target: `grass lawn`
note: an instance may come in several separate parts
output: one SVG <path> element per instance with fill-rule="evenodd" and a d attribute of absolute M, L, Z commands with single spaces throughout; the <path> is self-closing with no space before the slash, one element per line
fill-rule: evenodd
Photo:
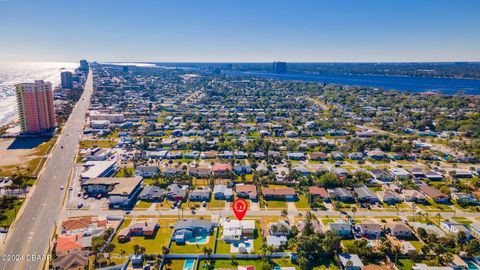
<path fill-rule="evenodd" d="M 417 251 L 421 251 L 421 249 L 423 245 L 420 241 L 416 240 L 412 241 L 407 241 L 409 242 L 415 247 Z"/>
<path fill-rule="evenodd" d="M 298 210 L 299 209 L 306 209 L 310 208 L 308 202 L 307 198 L 303 193 L 301 196 L 300 194 L 298 201 L 295 202 L 295 204 Z"/>
<path fill-rule="evenodd" d="M 158 203 L 157 204 L 156 209 L 170 209 L 173 204 L 173 202 L 165 199 L 162 202 Z"/>
<path fill-rule="evenodd" d="M 144 201 L 139 200 L 136 204 L 135 206 L 135 210 L 140 209 L 148 209 L 152 204 L 152 203 Z"/>
<path fill-rule="evenodd" d="M 216 230 L 210 236 L 209 240 L 207 244 L 192 244 L 178 245 L 174 242 L 172 242 L 170 249 L 170 253 L 175 254 L 175 253 L 184 254 L 190 253 L 195 254 L 203 254 L 203 248 L 206 247 L 213 249 L 215 241 Z"/>
<path fill-rule="evenodd" d="M 95 147 L 106 148 L 112 148 L 117 145 L 117 142 L 115 140 L 111 139 L 112 140 L 84 140 L 80 141 L 80 148 L 84 148 L 82 149 Z"/>
<path fill-rule="evenodd" d="M 325 226 L 329 224 L 329 223 L 333 223 L 335 222 L 334 219 L 329 218 L 325 218 L 321 220 L 322 224 Z"/>
<path fill-rule="evenodd" d="M 224 208 L 226 203 L 225 202 L 224 200 L 217 200 L 213 198 L 212 198 L 210 202 L 209 202 L 207 206 L 209 210 L 210 209 L 215 209 L 222 208 L 222 209 Z"/>
<path fill-rule="evenodd" d="M 223 235 L 223 227 L 220 227 L 218 237 L 216 241 L 217 241 L 216 247 L 215 254 L 229 254 L 230 252 L 230 244 L 223 241 L 222 237 Z"/>
<path fill-rule="evenodd" d="M 411 270 L 413 266 L 416 263 L 409 259 L 399 259 L 397 265 L 397 267 L 401 270 Z"/>
<path fill-rule="evenodd" d="M 25 199 L 16 199 L 13 203 L 12 201 L 11 207 L 6 209 L 1 208 L 1 212 L 6 218 L 0 221 L 0 227 L 9 227 L 14 220 L 24 200 Z"/>
<path fill-rule="evenodd" d="M 133 177 L 134 173 L 134 168 L 128 167 L 122 167 L 118 172 L 116 175 L 116 177 L 126 177 L 127 174 L 131 174 L 129 175 Z"/>
<path fill-rule="evenodd" d="M 169 270 L 183 270 L 184 264 L 185 264 L 185 260 L 170 260 L 170 263 L 167 263 L 164 268 L 164 269 Z"/>
<path fill-rule="evenodd" d="M 267 200 L 269 201 L 265 201 L 266 205 L 269 209 L 287 209 L 287 202 L 285 201 Z"/>
<path fill-rule="evenodd" d="M 262 261 L 260 260 L 215 260 L 215 269 L 220 268 L 228 268 L 232 269 L 232 268 L 236 269 L 238 265 L 239 266 L 251 266 L 251 265 L 256 267 L 256 269 L 262 269 Z M 205 269 L 207 268 L 202 268 L 206 265 L 205 261 L 201 261 L 199 269 Z"/>
<path fill-rule="evenodd" d="M 175 219 L 159 219 L 160 228 L 158 230 L 154 238 L 146 238 L 138 236 L 139 237 L 132 237 L 131 240 L 125 243 L 119 243 L 116 237 L 113 238 L 112 243 L 115 244 L 115 250 L 111 253 L 122 254 L 122 250 L 126 254 L 133 253 L 133 248 L 135 244 L 145 247 L 147 253 L 162 253 L 162 246 L 167 246 L 172 233 L 172 229 L 168 226 L 172 223 L 175 223 L 179 220 Z M 129 226 L 132 220 L 125 220 L 119 229 L 121 229 Z"/>
<path fill-rule="evenodd" d="M 474 223 L 472 221 L 464 217 L 453 217 L 455 218 L 451 218 L 458 222 L 465 225 L 470 225 L 468 224 Z"/>
<path fill-rule="evenodd" d="M 297 265 L 293 264 L 289 258 L 280 258 L 278 259 L 273 259 L 272 261 L 274 265 L 274 266 L 287 267 L 295 267 L 295 269 L 299 269 L 301 268 Z"/>

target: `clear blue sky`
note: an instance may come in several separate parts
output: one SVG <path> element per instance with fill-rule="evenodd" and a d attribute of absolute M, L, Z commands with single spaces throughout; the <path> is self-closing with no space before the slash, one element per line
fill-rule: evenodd
<path fill-rule="evenodd" d="M 233 61 L 238 62 L 282 60 L 293 61 L 480 61 L 480 0 L 474 0 L 310 0 L 142 0 L 0 0 L 0 60 L 75 61 L 81 58 L 102 61 Z"/>

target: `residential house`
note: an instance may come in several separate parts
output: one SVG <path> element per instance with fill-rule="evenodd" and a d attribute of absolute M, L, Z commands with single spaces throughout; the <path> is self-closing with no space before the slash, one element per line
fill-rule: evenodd
<path fill-rule="evenodd" d="M 73 218 L 63 221 L 61 225 L 61 233 L 65 235 L 72 235 L 76 234 L 89 235 L 97 236 L 104 232 L 108 225 L 109 225 L 107 220 L 100 219 L 91 217 L 81 217 L 77 218 Z"/>
<path fill-rule="evenodd" d="M 165 198 L 171 201 L 183 201 L 186 199 L 187 193 L 187 189 L 176 184 L 170 184 L 165 191 Z"/>
<path fill-rule="evenodd" d="M 388 190 L 384 191 L 376 192 L 379 198 L 382 202 L 390 205 L 399 203 L 403 201 L 402 197 L 399 196 L 398 193 L 390 191 L 391 190 Z"/>
<path fill-rule="evenodd" d="M 218 200 L 231 200 L 234 198 L 233 194 L 233 190 L 225 185 L 221 184 L 219 184 L 214 186 L 213 193 L 214 198 Z"/>
<path fill-rule="evenodd" d="M 91 246 L 91 236 L 84 236 L 81 234 L 75 234 L 71 235 L 59 235 L 56 240 L 55 251 L 56 256 L 64 256 L 68 254 L 82 252 L 80 251 L 85 250 Z"/>
<path fill-rule="evenodd" d="M 478 239 L 480 239 L 480 222 L 477 222 L 473 223 L 469 225 L 470 231 L 472 236 Z"/>
<path fill-rule="evenodd" d="M 212 171 L 214 176 L 217 177 L 229 177 L 232 171 L 232 166 L 229 164 L 217 164 L 213 166 Z"/>
<path fill-rule="evenodd" d="M 375 203 L 378 202 L 378 199 L 374 192 L 369 189 L 369 188 L 365 186 L 360 186 L 362 187 L 358 187 L 354 188 L 355 193 L 357 194 L 357 198 L 359 202 Z"/>
<path fill-rule="evenodd" d="M 466 237 L 469 238 L 470 238 L 470 231 L 465 225 L 455 222 L 446 221 L 442 221 L 441 223 L 440 221 L 440 228 L 444 230 L 445 232 L 453 234 L 457 234 L 461 232 L 465 233 Z"/>
<path fill-rule="evenodd" d="M 243 198 L 251 199 L 252 200 L 256 200 L 258 199 L 257 194 L 257 189 L 255 185 L 247 184 L 239 184 L 235 186 L 235 190 L 238 197 Z"/>
<path fill-rule="evenodd" d="M 277 187 L 273 187 L 275 188 L 263 188 L 262 190 L 262 194 L 265 200 L 295 200 L 297 197 L 295 190 L 292 188 L 286 188 L 288 187 L 283 188 Z"/>
<path fill-rule="evenodd" d="M 288 241 L 287 237 L 285 236 L 277 236 L 270 235 L 266 236 L 266 242 L 267 246 L 272 247 L 273 250 L 277 250 L 287 245 Z"/>
<path fill-rule="evenodd" d="M 326 154 L 322 152 L 313 152 L 309 154 L 308 155 L 310 159 L 310 160 L 323 161 L 327 160 L 328 158 Z"/>
<path fill-rule="evenodd" d="M 140 193 L 138 197 L 141 200 L 148 201 L 152 201 L 159 202 L 163 200 L 164 192 L 164 190 L 157 186 L 151 185 L 146 185 Z"/>
<path fill-rule="evenodd" d="M 193 176 L 193 177 L 205 179 L 205 178 L 209 178 L 211 175 L 211 169 L 209 168 L 201 167 L 195 168 L 197 167 L 190 167 L 189 170 L 189 175 Z"/>
<path fill-rule="evenodd" d="M 402 194 L 405 200 L 405 201 L 409 202 L 424 203 L 425 203 L 427 199 L 425 195 L 422 193 L 416 190 L 414 190 L 404 189 L 403 191 L 402 189 Z"/>
<path fill-rule="evenodd" d="M 390 222 L 392 223 L 388 223 L 384 224 L 384 229 L 385 233 L 397 238 L 408 238 L 412 237 L 413 233 L 412 229 L 405 224 L 401 222 Z"/>
<path fill-rule="evenodd" d="M 362 223 L 356 226 L 356 227 L 359 234 L 363 237 L 365 237 L 371 239 L 375 239 L 380 237 L 382 233 L 382 229 L 380 224 L 374 223 Z"/>
<path fill-rule="evenodd" d="M 322 187 L 312 186 L 310 187 L 309 188 L 309 193 L 308 191 L 309 197 L 309 201 L 312 202 L 313 202 L 318 198 L 325 202 L 329 201 L 329 195 L 326 189 Z"/>
<path fill-rule="evenodd" d="M 342 253 L 338 255 L 340 262 L 342 266 L 342 269 L 347 270 L 361 270 L 364 266 L 358 255 L 354 254 L 348 254 Z"/>
<path fill-rule="evenodd" d="M 233 170 L 235 174 L 240 175 L 251 174 L 252 172 L 251 167 L 249 165 L 245 165 L 237 164 L 233 166 Z"/>
<path fill-rule="evenodd" d="M 434 187 L 430 186 L 426 184 L 423 184 L 419 186 L 420 191 L 427 197 L 433 200 L 438 203 L 445 203 L 449 201 L 449 199 L 448 195 L 442 193 L 441 191 Z"/>
<path fill-rule="evenodd" d="M 159 173 L 159 168 L 156 166 L 139 166 L 135 168 L 134 176 L 140 176 L 146 178 L 151 178 L 155 176 Z"/>
<path fill-rule="evenodd" d="M 348 189 L 339 187 L 334 189 L 329 189 L 328 191 L 331 197 L 332 197 L 343 202 L 350 202 L 354 201 L 354 198 L 351 192 Z"/>
<path fill-rule="evenodd" d="M 242 240 L 246 238 L 253 239 L 255 232 L 256 228 L 254 220 L 244 220 L 240 221 L 235 219 L 233 220 L 228 219 L 223 222 L 223 240 L 226 242 L 233 242 Z"/>
<path fill-rule="evenodd" d="M 393 180 L 393 176 L 390 172 L 383 170 L 378 169 L 374 169 L 374 170 L 369 171 L 370 175 L 374 178 L 373 179 L 379 182 L 389 182 Z"/>
<path fill-rule="evenodd" d="M 89 261 L 88 251 L 86 251 L 82 252 L 70 253 L 63 256 L 57 256 L 53 261 L 53 269 L 56 270 L 84 270 L 89 269 Z"/>
<path fill-rule="evenodd" d="M 327 228 L 339 236 L 344 237 L 350 237 L 352 234 L 352 230 L 350 224 L 346 223 L 329 223 Z"/>
<path fill-rule="evenodd" d="M 198 237 L 207 237 L 213 231 L 214 225 L 211 221 L 198 219 L 189 219 L 183 220 L 178 221 L 174 227 L 173 240 L 178 244 L 183 244 L 192 240 Z"/>
<path fill-rule="evenodd" d="M 211 190 L 209 187 L 204 187 L 196 189 L 192 191 L 191 190 L 189 197 L 190 201 L 208 201 L 210 200 Z"/>
<path fill-rule="evenodd" d="M 408 171 L 403 168 L 392 168 L 391 170 L 390 168 L 390 173 L 392 173 L 394 177 L 395 180 L 398 180 L 405 179 L 411 176 L 411 175 Z"/>

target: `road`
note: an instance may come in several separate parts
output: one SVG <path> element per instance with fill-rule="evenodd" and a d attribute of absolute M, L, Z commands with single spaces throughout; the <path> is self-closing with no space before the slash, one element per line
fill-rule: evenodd
<path fill-rule="evenodd" d="M 77 103 L 57 140 L 57 143 L 45 165 L 43 172 L 40 176 L 36 187 L 31 197 L 20 216 L 9 233 L 4 247 L 1 252 L 2 256 L 0 260 L 0 269 L 33 269 L 37 270 L 42 268 L 45 260 L 38 260 L 34 261 L 30 260 L 31 255 L 47 255 L 50 242 L 54 228 L 62 208 L 62 204 L 65 194 L 68 190 L 68 181 L 74 164 L 74 160 L 85 121 L 85 117 L 93 90 L 93 84 L 92 71 L 90 71 L 85 85 L 85 89 L 81 98 Z M 5 261 L 5 255 L 13 255 L 18 256 L 12 261 Z M 62 185 L 66 186 L 64 190 L 59 189 Z"/>
<path fill-rule="evenodd" d="M 71 209 L 62 213 L 62 218 L 65 219 L 72 217 L 87 216 L 122 216 L 126 213 L 120 210 L 100 209 Z M 375 218 L 390 217 L 403 217 L 412 216 L 412 211 L 405 210 L 397 212 L 394 210 L 379 211 L 363 210 L 359 210 L 355 213 L 355 217 Z M 152 210 L 146 209 L 144 210 L 134 210 L 129 213 L 129 215 L 135 217 L 148 216 L 181 217 L 183 212 L 177 209 L 171 210 L 172 209 Z M 197 209 L 195 215 L 192 215 L 190 209 L 184 209 L 183 216 L 186 217 L 191 218 L 195 216 L 211 216 L 215 218 L 233 216 L 233 212 L 230 210 L 217 210 Z M 430 218 L 434 218 L 438 213 L 444 218 L 452 218 L 453 216 L 469 218 L 480 218 L 480 213 L 476 212 L 467 212 L 457 211 L 456 213 L 452 212 L 445 212 L 429 211 L 428 214 Z M 281 216 L 281 210 L 249 210 L 246 217 L 277 216 Z M 321 218 L 336 216 L 340 216 L 343 214 L 339 211 L 331 210 L 320 210 L 318 211 L 309 211 L 312 213 Z M 295 211 L 288 211 L 288 216 L 297 216 L 299 213 L 305 215 L 306 211 L 293 210 Z M 345 211 L 347 214 L 352 215 L 351 211 Z M 420 210 L 419 208 L 416 212 L 416 216 Z"/>

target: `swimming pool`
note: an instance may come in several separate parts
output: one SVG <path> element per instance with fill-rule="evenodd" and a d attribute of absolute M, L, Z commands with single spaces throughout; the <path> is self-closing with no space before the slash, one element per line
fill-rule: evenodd
<path fill-rule="evenodd" d="M 193 270 L 194 268 L 195 260 L 191 259 L 189 259 L 185 261 L 183 268 L 183 270 Z"/>
<path fill-rule="evenodd" d="M 189 239 L 188 240 L 189 243 L 200 244 L 206 244 L 208 241 L 208 239 L 206 235 L 201 236 L 193 237 Z"/>
<path fill-rule="evenodd" d="M 252 245 L 248 242 L 241 242 L 237 243 L 233 243 L 233 246 L 237 248 L 241 246 L 246 247 L 244 248 L 248 248 Z"/>
<path fill-rule="evenodd" d="M 468 269 L 471 270 L 476 270 L 480 269 L 477 264 L 476 264 L 473 262 L 469 260 L 464 260 L 468 266 Z"/>

